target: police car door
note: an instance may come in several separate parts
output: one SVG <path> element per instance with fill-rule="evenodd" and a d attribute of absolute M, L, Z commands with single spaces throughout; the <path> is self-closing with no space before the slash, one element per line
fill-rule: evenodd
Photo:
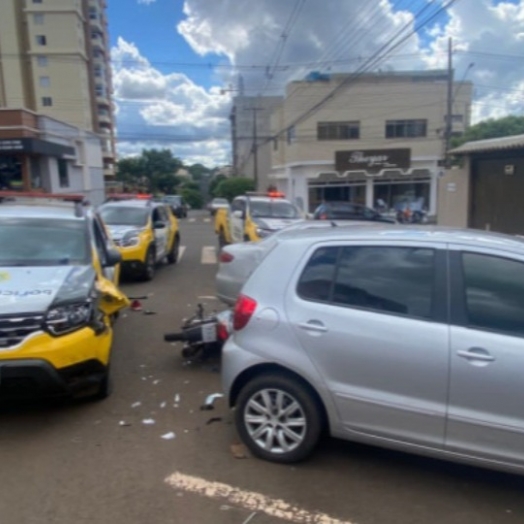
<path fill-rule="evenodd" d="M 161 260 L 167 255 L 167 245 L 169 236 L 170 228 L 169 220 L 166 212 L 163 207 L 156 207 L 153 211 L 153 222 L 155 241 L 157 260 Z M 163 223 L 163 227 L 159 227 L 162 225 Z"/>
<path fill-rule="evenodd" d="M 243 242 L 244 238 L 244 234 L 246 213 L 246 203 L 244 199 L 235 199 L 232 203 L 230 214 L 230 230 L 233 243 Z"/>

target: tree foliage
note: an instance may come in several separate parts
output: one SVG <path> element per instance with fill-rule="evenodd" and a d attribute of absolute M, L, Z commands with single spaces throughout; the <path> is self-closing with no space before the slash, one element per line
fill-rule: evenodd
<path fill-rule="evenodd" d="M 200 192 L 190 187 L 181 187 L 180 193 L 183 197 L 186 202 L 190 205 L 192 209 L 201 209 L 203 205 L 203 198 Z"/>
<path fill-rule="evenodd" d="M 128 191 L 141 190 L 153 193 L 175 193 L 181 181 L 175 174 L 183 165 L 181 160 L 173 156 L 172 152 L 168 149 L 159 150 L 153 149 L 148 150 L 144 149 L 139 157 L 124 158 L 118 161 L 117 168 L 117 179 L 123 182 Z"/>
<path fill-rule="evenodd" d="M 524 134 L 524 117 L 518 116 L 508 116 L 497 119 L 488 119 L 470 127 L 466 131 L 463 136 L 452 139 L 452 146 L 457 147 L 467 142 L 471 141 L 509 136 L 514 135 Z"/>
<path fill-rule="evenodd" d="M 240 177 L 234 177 L 236 178 L 223 179 L 217 184 L 213 191 L 213 196 L 218 197 L 226 198 L 230 201 L 236 197 L 243 194 L 247 191 L 254 191 L 255 187 L 252 179 Z"/>
<path fill-rule="evenodd" d="M 194 181 L 199 181 L 206 175 L 210 174 L 211 171 L 212 170 L 199 163 L 197 163 L 192 165 L 187 168 L 192 177 Z"/>

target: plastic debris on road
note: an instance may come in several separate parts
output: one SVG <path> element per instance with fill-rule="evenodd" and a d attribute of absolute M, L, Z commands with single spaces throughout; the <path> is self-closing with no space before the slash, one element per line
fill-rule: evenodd
<path fill-rule="evenodd" d="M 161 436 L 162 439 L 167 440 L 171 440 L 175 438 L 176 436 L 174 432 L 168 432 Z"/>
<path fill-rule="evenodd" d="M 119 422 L 119 426 L 125 427 L 130 426 L 131 426 L 131 423 L 129 423 L 125 421 L 124 422 L 123 420 Z"/>
<path fill-rule="evenodd" d="M 141 302 L 137 299 L 136 299 L 132 301 L 130 308 L 133 311 L 139 312 L 137 311 L 142 311 L 142 307 Z"/>
<path fill-rule="evenodd" d="M 143 419 L 142 422 L 145 425 L 154 425 L 156 423 L 154 419 Z"/>
<path fill-rule="evenodd" d="M 214 393 L 207 396 L 204 405 L 202 405 L 200 409 L 203 410 L 210 410 L 214 409 L 214 403 L 217 399 L 222 398 L 225 396 L 221 393 Z"/>
<path fill-rule="evenodd" d="M 140 406 L 141 406 L 142 403 L 139 401 L 135 402 L 131 405 L 132 408 L 136 408 Z"/>
<path fill-rule="evenodd" d="M 244 459 L 248 458 L 248 456 L 246 452 L 246 449 L 243 444 L 232 444 L 230 448 L 232 454 L 234 458 L 239 459 Z"/>
<path fill-rule="evenodd" d="M 162 409 L 166 407 L 167 403 L 168 402 L 164 401 L 160 403 L 160 408 L 162 408 Z"/>
<path fill-rule="evenodd" d="M 178 404 L 179 402 L 180 404 L 180 395 L 178 394 L 176 394 L 174 398 L 174 402 Z"/>
<path fill-rule="evenodd" d="M 161 380 L 159 379 L 157 379 L 153 381 L 153 385 L 155 385 L 159 384 Z"/>

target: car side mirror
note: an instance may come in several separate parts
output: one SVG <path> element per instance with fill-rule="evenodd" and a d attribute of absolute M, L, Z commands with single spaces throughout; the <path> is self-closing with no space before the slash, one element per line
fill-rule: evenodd
<path fill-rule="evenodd" d="M 237 210 L 233 211 L 233 217 L 235 218 L 244 219 L 245 217 L 244 212 L 240 210 Z"/>
<path fill-rule="evenodd" d="M 122 259 L 121 253 L 116 249 L 114 248 L 108 248 L 106 252 L 106 259 L 104 264 L 102 265 L 105 267 L 113 267 L 120 263 Z"/>
<path fill-rule="evenodd" d="M 158 221 L 154 223 L 153 226 L 154 229 L 164 229 L 166 226 L 164 222 Z"/>

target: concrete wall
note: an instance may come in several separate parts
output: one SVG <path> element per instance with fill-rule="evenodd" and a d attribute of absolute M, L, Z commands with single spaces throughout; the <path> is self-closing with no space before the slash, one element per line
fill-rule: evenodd
<path fill-rule="evenodd" d="M 443 176 L 439 179 L 438 186 L 438 225 L 442 226 L 463 228 L 468 227 L 469 217 L 470 187 L 470 164 L 469 160 L 466 156 L 462 167 L 445 171 Z"/>

